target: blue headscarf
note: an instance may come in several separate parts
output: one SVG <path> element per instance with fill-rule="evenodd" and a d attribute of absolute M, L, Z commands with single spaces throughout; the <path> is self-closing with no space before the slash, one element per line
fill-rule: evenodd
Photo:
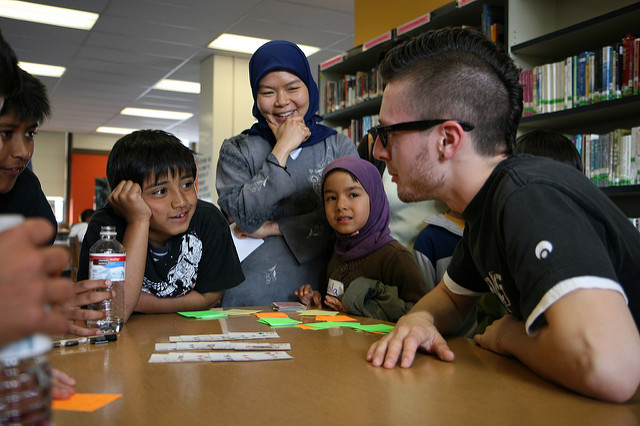
<path fill-rule="evenodd" d="M 344 235 L 336 231 L 336 241 L 334 250 L 341 260 L 346 262 L 355 259 L 359 259 L 372 253 L 395 239 L 390 235 L 390 208 L 381 177 L 376 167 L 370 162 L 354 156 L 342 156 L 331 162 L 324 170 L 322 176 L 322 195 L 324 191 L 324 184 L 327 177 L 334 170 L 346 170 L 355 176 L 369 196 L 370 210 L 369 217 L 365 225 L 354 235 Z"/>
<path fill-rule="evenodd" d="M 338 132 L 326 126 L 317 124 L 323 118 L 316 114 L 319 108 L 319 95 L 317 86 L 313 78 L 306 56 L 296 44 L 281 40 L 275 40 L 266 43 L 256 50 L 249 61 L 249 69 L 250 81 L 254 103 L 252 111 L 253 116 L 259 121 L 250 128 L 241 133 L 261 136 L 274 146 L 276 142 L 275 136 L 269 127 L 266 120 L 259 111 L 256 100 L 260 81 L 267 74 L 273 71 L 283 70 L 293 73 L 301 79 L 308 89 L 309 95 L 309 106 L 304 118 L 305 123 L 312 135 L 299 146 L 306 147 L 322 141 L 331 135 Z"/>

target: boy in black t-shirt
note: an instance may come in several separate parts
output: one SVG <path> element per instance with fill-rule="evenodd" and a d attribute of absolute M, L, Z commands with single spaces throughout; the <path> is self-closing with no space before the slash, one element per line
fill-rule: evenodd
<path fill-rule="evenodd" d="M 198 199 L 195 184 L 197 169 L 192 151 L 183 145 L 174 135 L 158 130 L 141 130 L 122 137 L 113 147 L 107 162 L 107 177 L 112 190 L 108 198 L 108 204 L 92 216 L 82 245 L 78 278 L 82 279 L 88 276 L 89 249 L 98 240 L 101 226 L 115 226 L 118 240 L 124 245 L 127 255 L 125 286 L 125 322 L 133 312 L 157 313 L 207 309 L 219 304 L 223 290 L 239 285 L 244 278 L 226 219 L 214 205 Z"/>
<path fill-rule="evenodd" d="M 50 107 L 45 86 L 40 80 L 23 71 L 18 70 L 22 81 L 22 89 L 13 96 L 7 97 L 0 111 L 0 133 L 2 140 L 0 147 L 0 213 L 12 213 L 19 214 L 25 217 L 40 217 L 49 220 L 55 229 L 57 229 L 57 221 L 36 176 L 27 166 L 32 158 L 34 150 L 34 137 L 38 127 L 50 114 Z M 50 242 L 55 241 L 55 233 Z"/>

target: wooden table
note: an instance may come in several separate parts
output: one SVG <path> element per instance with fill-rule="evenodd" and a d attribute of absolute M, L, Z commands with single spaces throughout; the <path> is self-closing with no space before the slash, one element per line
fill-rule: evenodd
<path fill-rule="evenodd" d="M 517 361 L 482 349 L 466 338 L 451 338 L 448 343 L 456 355 L 456 362 L 446 363 L 427 355 L 418 355 L 413 368 L 388 370 L 373 367 L 364 360 L 367 349 L 379 336 L 343 328 L 315 331 L 296 328 L 271 328 L 257 322 L 255 317 L 232 317 L 222 320 L 191 320 L 172 313 L 156 315 L 134 315 L 125 326 L 117 342 L 53 349 L 50 359 L 53 366 L 70 374 L 77 379 L 77 391 L 81 393 L 119 393 L 121 398 L 93 412 L 54 411 L 54 421 L 57 426 L 76 424 L 117 425 L 266 424 L 325 425 L 329 424 L 406 425 L 459 425 L 463 424 L 502 425 L 635 425 L 640 423 L 640 393 L 628 404 L 619 405 L 602 402 L 578 395 L 541 379 Z M 168 342 L 168 336 L 187 334 L 217 334 L 227 331 L 276 331 L 282 338 L 258 341 L 291 344 L 293 360 L 254 362 L 185 363 L 179 364 L 148 364 L 156 342 Z M 362 323 L 374 322 L 361 318 Z"/>

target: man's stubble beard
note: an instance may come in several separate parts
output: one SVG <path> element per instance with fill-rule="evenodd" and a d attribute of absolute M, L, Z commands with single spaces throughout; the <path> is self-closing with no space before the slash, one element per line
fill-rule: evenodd
<path fill-rule="evenodd" d="M 437 171 L 438 169 L 430 159 L 428 146 L 425 144 L 422 151 L 416 156 L 410 167 L 410 170 L 404 172 L 397 188 L 398 198 L 404 202 L 414 202 L 437 199 L 437 192 L 443 186 L 445 179 L 443 175 Z"/>

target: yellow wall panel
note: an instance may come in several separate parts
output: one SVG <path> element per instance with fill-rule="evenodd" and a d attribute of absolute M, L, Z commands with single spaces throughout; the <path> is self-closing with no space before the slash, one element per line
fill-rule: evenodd
<path fill-rule="evenodd" d="M 358 46 L 369 40 L 370 40 L 383 33 L 397 27 L 429 12 L 445 4 L 450 2 L 450 0 L 425 0 L 421 1 L 411 0 L 354 0 L 354 38 L 355 46 Z"/>

